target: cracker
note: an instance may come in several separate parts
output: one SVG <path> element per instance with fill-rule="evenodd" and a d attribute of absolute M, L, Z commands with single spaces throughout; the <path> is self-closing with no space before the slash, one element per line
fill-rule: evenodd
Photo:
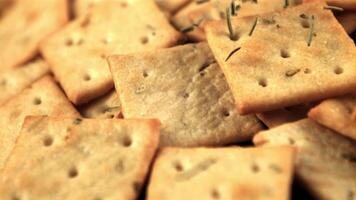
<path fill-rule="evenodd" d="M 151 0 L 133 0 L 125 2 L 111 1 L 103 2 L 94 6 L 88 14 L 72 22 L 61 31 L 55 34 L 48 40 L 44 44 L 41 49 L 46 59 L 50 64 L 54 74 L 58 79 L 69 99 L 76 105 L 82 104 L 107 93 L 113 86 L 112 78 L 106 60 L 107 56 L 113 54 L 125 54 L 140 51 L 168 47 L 177 43 L 181 35 L 175 30 L 171 26 L 165 18 L 164 15 Z"/>
<path fill-rule="evenodd" d="M 19 94 L 0 106 L 0 127 L 2 127 L 0 131 L 0 170 L 2 169 L 5 162 L 13 147 L 24 119 L 28 115 L 39 115 L 62 116 L 79 116 L 79 114 L 66 98 L 60 89 L 55 83 L 52 77 L 48 76 L 45 76 L 34 83 L 28 88 L 24 90 Z"/>
<path fill-rule="evenodd" d="M 283 11 L 256 16 L 232 19 L 235 35 L 231 41 L 225 21 L 209 22 L 205 28 L 209 44 L 225 75 L 234 96 L 239 113 L 244 114 L 274 110 L 281 108 L 345 94 L 356 89 L 356 50 L 352 41 L 342 27 L 337 21 L 330 10 L 324 9 L 324 3 L 308 3 L 285 9 Z M 232 54 L 235 49 L 239 50 Z"/>
<path fill-rule="evenodd" d="M 182 30 L 187 27 L 188 27 L 204 18 L 205 21 L 212 20 L 220 20 L 225 18 L 226 7 L 230 6 L 231 0 L 212 0 L 204 3 L 197 4 L 195 0 L 175 14 L 172 20 L 174 24 L 177 28 Z M 284 5 L 284 1 L 278 0 L 258 0 L 257 2 L 251 1 L 246 1 L 236 0 L 235 3 L 241 6 L 237 12 L 237 17 L 249 16 L 264 13 L 270 12 L 282 9 Z M 194 30 L 187 33 L 188 38 L 194 41 L 202 41 L 207 40 L 203 29 L 204 23 L 200 23 L 199 26 L 194 28 Z M 297 4 L 297 1 L 293 0 L 289 0 L 290 5 L 292 6 Z"/>
<path fill-rule="evenodd" d="M 333 6 L 340 7 L 346 10 L 356 10 L 356 1 L 354 0 L 326 0 L 327 3 L 328 5 Z M 303 0 L 304 3 L 312 2 L 317 1 L 321 1 L 319 0 Z M 325 1 L 325 0 L 322 0 L 324 1 Z"/>
<path fill-rule="evenodd" d="M 165 148 L 161 150 L 154 164 L 153 169 L 148 188 L 148 200 L 164 199 L 168 200 L 179 199 L 239 199 L 243 200 L 252 199 L 289 199 L 289 193 L 293 172 L 294 152 L 294 148 L 283 146 L 285 147 L 249 148 Z"/>
<path fill-rule="evenodd" d="M 191 44 L 167 49 L 135 54 L 114 56 L 108 58 L 117 91 L 121 101 L 124 118 L 158 118 L 162 123 L 161 137 L 160 141 L 162 146 L 186 146 L 209 145 L 219 145 L 249 140 L 257 131 L 261 130 L 261 125 L 254 115 L 242 116 L 238 115 L 234 106 L 233 99 L 223 74 L 215 61 L 207 43 Z"/>
<path fill-rule="evenodd" d="M 32 83 L 43 76 L 49 73 L 49 68 L 47 63 L 40 59 L 33 62 L 24 65 L 17 68 L 5 70 L 6 71 L 1 72 L 0 77 L 0 91 L 1 89 L 0 98 L 0 104 L 2 104 L 20 92 L 27 87 Z"/>
<path fill-rule="evenodd" d="M 120 118 L 121 116 L 121 104 L 119 98 L 119 97 L 115 91 L 113 90 L 104 96 L 97 99 L 87 104 L 80 107 L 79 110 L 83 117 L 90 118 Z"/>
<path fill-rule="evenodd" d="M 289 144 L 298 147 L 298 152 L 296 162 L 296 173 L 297 177 L 308 190 L 318 199 L 338 200 L 343 199 L 352 199 L 356 193 L 356 165 L 355 161 L 356 153 L 356 142 L 349 139 L 308 119 L 304 119 L 296 122 L 280 126 L 276 128 L 261 132 L 255 136 L 253 140 L 256 145 L 272 146 L 277 145 L 284 145 Z"/>
<path fill-rule="evenodd" d="M 159 122 L 155 120 L 119 120 L 97 119 L 86 119 L 55 117 L 31 117 L 26 119 L 21 134 L 12 154 L 4 169 L 0 189 L 0 199 L 7 199 L 15 197 L 19 199 L 76 199 L 136 199 L 144 182 L 150 164 L 158 145 L 159 133 Z"/>
<path fill-rule="evenodd" d="M 350 34 L 356 31 L 356 13 L 351 11 L 347 11 L 349 12 L 344 12 L 337 16 L 337 18 L 340 23 L 344 28 L 346 32 Z"/>
<path fill-rule="evenodd" d="M 40 42 L 49 35 L 60 28 L 68 21 L 67 10 L 67 0 L 33 0 L 29 1 L 23 0 L 25 1 L 16 1 L 10 8 L 3 17 L 0 22 L 0 45 L 2 49 L 0 52 L 0 69 L 5 69 L 15 67 L 33 58 L 38 52 L 38 47 Z"/>
<path fill-rule="evenodd" d="M 352 95 L 348 95 L 346 96 L 340 97 L 332 99 L 328 99 L 323 101 L 317 106 L 310 110 L 308 114 L 309 118 L 310 118 L 323 125 L 331 129 L 355 140 L 356 140 L 356 122 L 352 118 L 352 113 L 353 109 L 356 105 L 356 96 Z"/>
<path fill-rule="evenodd" d="M 162 10 L 168 13 L 169 15 L 174 13 L 184 6 L 192 0 L 155 0 L 155 1 L 160 8 Z M 76 16 L 81 16 L 86 14 L 93 7 L 98 4 L 104 1 L 111 1 L 109 0 L 75 0 L 74 3 L 74 11 Z M 118 1 L 125 1 L 125 2 L 130 0 L 115 0 Z"/>

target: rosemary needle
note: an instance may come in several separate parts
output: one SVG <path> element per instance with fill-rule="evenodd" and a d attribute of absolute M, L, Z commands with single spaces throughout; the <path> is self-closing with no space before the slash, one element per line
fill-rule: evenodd
<path fill-rule="evenodd" d="M 196 3 L 199 4 L 205 3 L 209 1 L 210 0 L 196 0 Z"/>
<path fill-rule="evenodd" d="M 237 15 L 236 11 L 236 7 L 235 2 L 236 1 L 232 0 L 231 3 L 230 7 L 231 5 L 231 12 L 232 16 L 236 16 Z"/>
<path fill-rule="evenodd" d="M 289 5 L 289 0 L 285 0 L 284 3 L 284 8 L 287 8 Z"/>
<path fill-rule="evenodd" d="M 344 11 L 344 9 L 340 7 L 334 6 L 330 6 L 326 5 L 325 7 L 324 5 L 324 9 L 327 9 L 337 11 Z"/>
<path fill-rule="evenodd" d="M 231 56 L 235 53 L 241 49 L 241 47 L 239 47 L 230 52 L 226 59 L 225 58 L 225 62 L 228 61 Z"/>
<path fill-rule="evenodd" d="M 258 17 L 256 17 L 252 27 L 251 28 L 250 33 L 249 31 L 249 36 L 253 36 L 252 35 L 256 27 L 258 21 Z"/>
<path fill-rule="evenodd" d="M 310 19 L 310 25 L 311 23 L 310 30 L 308 35 L 308 39 L 307 42 L 308 46 L 310 46 L 313 38 L 314 28 L 314 15 L 312 15 Z"/>
<path fill-rule="evenodd" d="M 231 20 L 231 12 L 230 7 L 227 7 L 226 10 L 226 14 L 227 24 L 229 32 L 230 39 L 233 40 L 235 35 L 234 34 L 234 33 Z"/>

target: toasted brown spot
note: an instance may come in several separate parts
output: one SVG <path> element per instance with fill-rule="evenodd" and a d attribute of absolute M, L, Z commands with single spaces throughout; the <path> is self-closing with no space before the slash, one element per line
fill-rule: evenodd
<path fill-rule="evenodd" d="M 290 145 L 294 145 L 295 144 L 295 140 L 291 138 L 288 138 L 288 141 Z"/>
<path fill-rule="evenodd" d="M 271 170 L 277 173 L 281 173 L 282 171 L 281 167 L 275 164 L 270 164 L 269 167 Z"/>
<path fill-rule="evenodd" d="M 222 116 L 225 117 L 229 117 L 230 115 L 230 114 L 229 110 L 225 109 L 222 111 Z"/>
<path fill-rule="evenodd" d="M 288 50 L 284 49 L 282 49 L 280 53 L 281 57 L 284 58 L 289 58 L 290 56 L 290 52 L 289 54 Z"/>
<path fill-rule="evenodd" d="M 141 43 L 143 44 L 147 44 L 149 42 L 149 38 L 146 36 L 145 36 L 141 38 Z"/>
<path fill-rule="evenodd" d="M 121 174 L 125 171 L 125 164 L 123 159 L 120 159 L 115 166 L 115 171 Z"/>
<path fill-rule="evenodd" d="M 259 85 L 263 87 L 267 87 L 267 80 L 265 78 L 261 78 L 258 82 Z"/>
<path fill-rule="evenodd" d="M 120 5 L 123 9 L 124 8 L 128 6 L 128 3 L 126 2 L 121 2 Z"/>
<path fill-rule="evenodd" d="M 34 105 L 39 105 L 43 102 L 42 101 L 41 99 L 37 97 L 37 98 L 34 99 L 33 102 Z"/>
<path fill-rule="evenodd" d="M 6 86 L 7 84 L 7 80 L 2 80 L 0 83 L 1 86 Z"/>
<path fill-rule="evenodd" d="M 183 96 L 183 98 L 189 98 L 190 94 L 189 96 L 189 93 L 184 93 Z"/>
<path fill-rule="evenodd" d="M 173 165 L 176 171 L 179 172 L 183 171 L 183 167 L 181 163 L 177 161 L 173 163 Z"/>
<path fill-rule="evenodd" d="M 308 68 L 304 69 L 304 71 L 305 74 L 310 74 L 311 72 L 312 71 Z"/>
<path fill-rule="evenodd" d="M 122 145 L 122 146 L 127 147 L 131 146 L 132 142 L 132 140 L 129 136 L 125 135 L 127 136 L 122 137 L 120 141 Z"/>
<path fill-rule="evenodd" d="M 338 75 L 343 73 L 343 68 L 339 67 L 337 67 L 334 69 L 334 73 Z"/>
<path fill-rule="evenodd" d="M 88 14 L 83 21 L 82 21 L 80 25 L 82 28 L 86 28 L 90 23 L 90 17 Z"/>
<path fill-rule="evenodd" d="M 254 173 L 258 173 L 260 171 L 260 167 L 255 163 L 253 163 L 251 167 L 252 172 Z"/>
<path fill-rule="evenodd" d="M 142 93 L 145 89 L 145 87 L 146 86 L 143 85 L 139 86 L 137 89 L 136 87 L 135 93 L 138 94 Z"/>
<path fill-rule="evenodd" d="M 301 71 L 299 70 L 301 69 L 293 69 L 286 71 L 285 75 L 288 77 L 292 77 Z"/>
<path fill-rule="evenodd" d="M 143 70 L 142 75 L 144 78 L 148 77 L 148 72 L 147 71 L 144 71 Z"/>
<path fill-rule="evenodd" d="M 220 199 L 220 194 L 218 190 L 214 188 L 211 192 L 211 197 L 214 199 Z"/>
<path fill-rule="evenodd" d="M 76 167 L 73 167 L 69 169 L 68 172 L 68 177 L 70 178 L 74 178 L 78 176 L 78 171 Z"/>
<path fill-rule="evenodd" d="M 43 145 L 49 147 L 47 146 L 51 146 L 53 143 L 53 138 L 49 136 L 45 137 L 43 141 Z"/>
<path fill-rule="evenodd" d="M 83 80 L 86 81 L 90 81 L 91 80 L 91 76 L 89 74 L 85 74 L 87 75 L 84 75 Z"/>

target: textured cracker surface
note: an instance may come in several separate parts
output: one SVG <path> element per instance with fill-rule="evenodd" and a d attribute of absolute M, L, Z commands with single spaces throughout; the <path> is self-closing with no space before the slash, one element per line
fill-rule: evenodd
<path fill-rule="evenodd" d="M 155 200 L 164 199 L 169 200 L 178 199 L 234 199 L 249 200 L 272 199 L 276 200 L 281 199 L 289 199 L 289 191 L 293 173 L 294 149 L 290 147 L 283 147 L 249 148 L 218 148 L 214 149 L 204 148 L 189 148 L 185 149 L 173 148 L 168 148 L 164 149 L 159 153 L 154 165 L 148 188 L 148 200 Z"/>
<path fill-rule="evenodd" d="M 2 50 L 0 52 L 0 70 L 17 66 L 29 60 L 37 54 L 39 43 L 50 34 L 62 27 L 68 20 L 67 11 L 67 0 L 17 0 L 10 8 L 2 18 L 0 21 L 0 45 Z"/>
<path fill-rule="evenodd" d="M 206 20 L 220 20 L 225 18 L 226 11 L 226 7 L 230 5 L 231 0 L 212 0 L 205 3 L 198 4 L 194 1 L 180 10 L 175 15 L 172 19 L 173 23 L 180 29 L 186 28 L 187 27 L 198 21 L 202 18 Z M 236 5 L 240 5 L 239 9 L 236 16 L 239 17 L 248 16 L 270 12 L 279 10 L 283 8 L 284 4 L 284 0 L 258 0 L 256 4 L 252 1 L 239 0 L 235 0 Z M 206 40 L 205 34 L 203 28 L 203 24 L 196 28 L 192 31 L 187 33 L 187 35 L 191 40 L 196 41 L 202 41 Z M 291 6 L 297 4 L 297 1 L 293 0 L 289 0 Z"/>
<path fill-rule="evenodd" d="M 257 25 L 251 37 L 249 33 L 257 17 L 246 17 L 234 19 L 232 23 L 238 36 L 238 41 L 230 40 L 225 21 L 211 22 L 205 27 L 209 44 L 218 62 L 222 68 L 234 96 L 239 112 L 243 114 L 267 111 L 348 93 L 356 89 L 356 49 L 352 41 L 330 11 L 323 8 L 324 4 L 320 3 L 309 3 L 286 9 L 280 12 L 260 15 Z M 315 35 L 309 48 L 307 44 L 307 39 L 313 23 Z M 231 58 L 225 61 L 230 52 L 238 47 L 242 47 Z M 312 14 L 314 18 L 314 23 L 310 22 Z M 303 13 L 309 20 L 303 18 Z"/>
<path fill-rule="evenodd" d="M 161 137 L 161 145 L 178 146 L 219 145 L 249 140 L 253 135 L 262 128 L 255 115 L 242 116 L 238 115 L 234 106 L 233 98 L 222 73 L 215 62 L 207 43 L 199 44 L 192 44 L 161 50 L 123 56 L 115 56 L 109 57 L 109 63 L 112 71 L 116 89 L 120 97 L 124 118 L 157 118 L 162 122 Z"/>
<path fill-rule="evenodd" d="M 85 15 L 75 20 L 47 40 L 41 48 L 43 54 L 50 64 L 54 74 L 60 83 L 70 100 L 76 105 L 85 103 L 110 91 L 113 86 L 112 78 L 107 64 L 106 57 L 112 54 L 123 54 L 159 48 L 169 47 L 177 43 L 181 35 L 171 27 L 164 15 L 155 4 L 152 0 L 131 0 L 126 2 L 116 1 L 103 2 L 95 6 Z"/>
<path fill-rule="evenodd" d="M 305 119 L 299 121 L 274 128 L 267 131 L 261 132 L 254 137 L 254 143 L 257 145 L 271 146 L 280 145 L 293 145 L 297 147 L 298 151 L 296 165 L 296 175 L 303 185 L 319 199 L 337 200 L 344 199 L 348 200 L 353 198 L 356 192 L 356 165 L 355 161 L 356 153 L 356 142 L 318 124 L 309 119 Z"/>
<path fill-rule="evenodd" d="M 33 62 L 28 63 L 19 67 L 6 70 L 0 73 L 0 91 L 1 89 L 0 98 L 0 104 L 2 104 L 20 92 L 32 83 L 43 76 L 49 73 L 49 67 L 47 63 L 40 59 Z"/>
<path fill-rule="evenodd" d="M 66 98 L 58 86 L 57 86 L 52 77 L 46 76 L 37 81 L 17 95 L 2 105 L 0 107 L 0 127 L 2 127 L 0 131 L 0 170 L 3 168 L 4 164 L 14 145 L 22 125 L 25 116 L 30 115 L 38 115 L 61 116 L 79 116 L 79 114 Z"/>
<path fill-rule="evenodd" d="M 94 6 L 101 2 L 115 1 L 122 2 L 128 2 L 132 0 L 74 0 L 74 11 L 76 15 L 76 16 L 80 16 L 84 15 Z M 160 8 L 164 11 L 165 11 L 169 13 L 173 13 L 180 9 L 180 8 L 188 3 L 193 0 L 155 0 L 155 1 Z"/>
<path fill-rule="evenodd" d="M 82 119 L 79 123 L 77 118 L 47 117 L 32 117 L 27 118 L 16 146 L 6 166 L 2 177 L 3 183 L 0 187 L 0 198 L 5 200 L 14 198 L 39 200 L 50 199 L 67 200 L 90 199 L 119 199 L 132 200 L 137 198 L 146 175 L 151 161 L 158 145 L 159 133 L 159 123 L 155 120 L 119 120 L 97 119 Z"/>
<path fill-rule="evenodd" d="M 352 118 L 352 113 L 353 109 L 356 105 L 356 97 L 352 95 L 345 96 L 332 99 L 328 99 L 323 101 L 319 105 L 309 111 L 308 117 L 323 125 L 335 131 L 353 139 L 356 140 L 356 122 Z"/>
<path fill-rule="evenodd" d="M 114 118 L 121 117 L 121 105 L 118 94 L 117 94 L 115 90 L 111 91 L 107 94 L 80 107 L 79 110 L 83 117 L 88 118 Z"/>

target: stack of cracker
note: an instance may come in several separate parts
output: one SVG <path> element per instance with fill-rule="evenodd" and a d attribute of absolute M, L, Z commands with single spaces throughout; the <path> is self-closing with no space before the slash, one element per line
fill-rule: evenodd
<path fill-rule="evenodd" d="M 131 200 L 137 199 L 158 200 L 202 199 L 215 200 L 277 200 L 300 199 L 333 200 L 356 200 L 356 46 L 350 35 L 356 33 L 356 0 L 41 0 L 0 0 L 0 76 L 0 200 L 77 200 L 81 199 L 102 200 L 114 199 Z"/>

